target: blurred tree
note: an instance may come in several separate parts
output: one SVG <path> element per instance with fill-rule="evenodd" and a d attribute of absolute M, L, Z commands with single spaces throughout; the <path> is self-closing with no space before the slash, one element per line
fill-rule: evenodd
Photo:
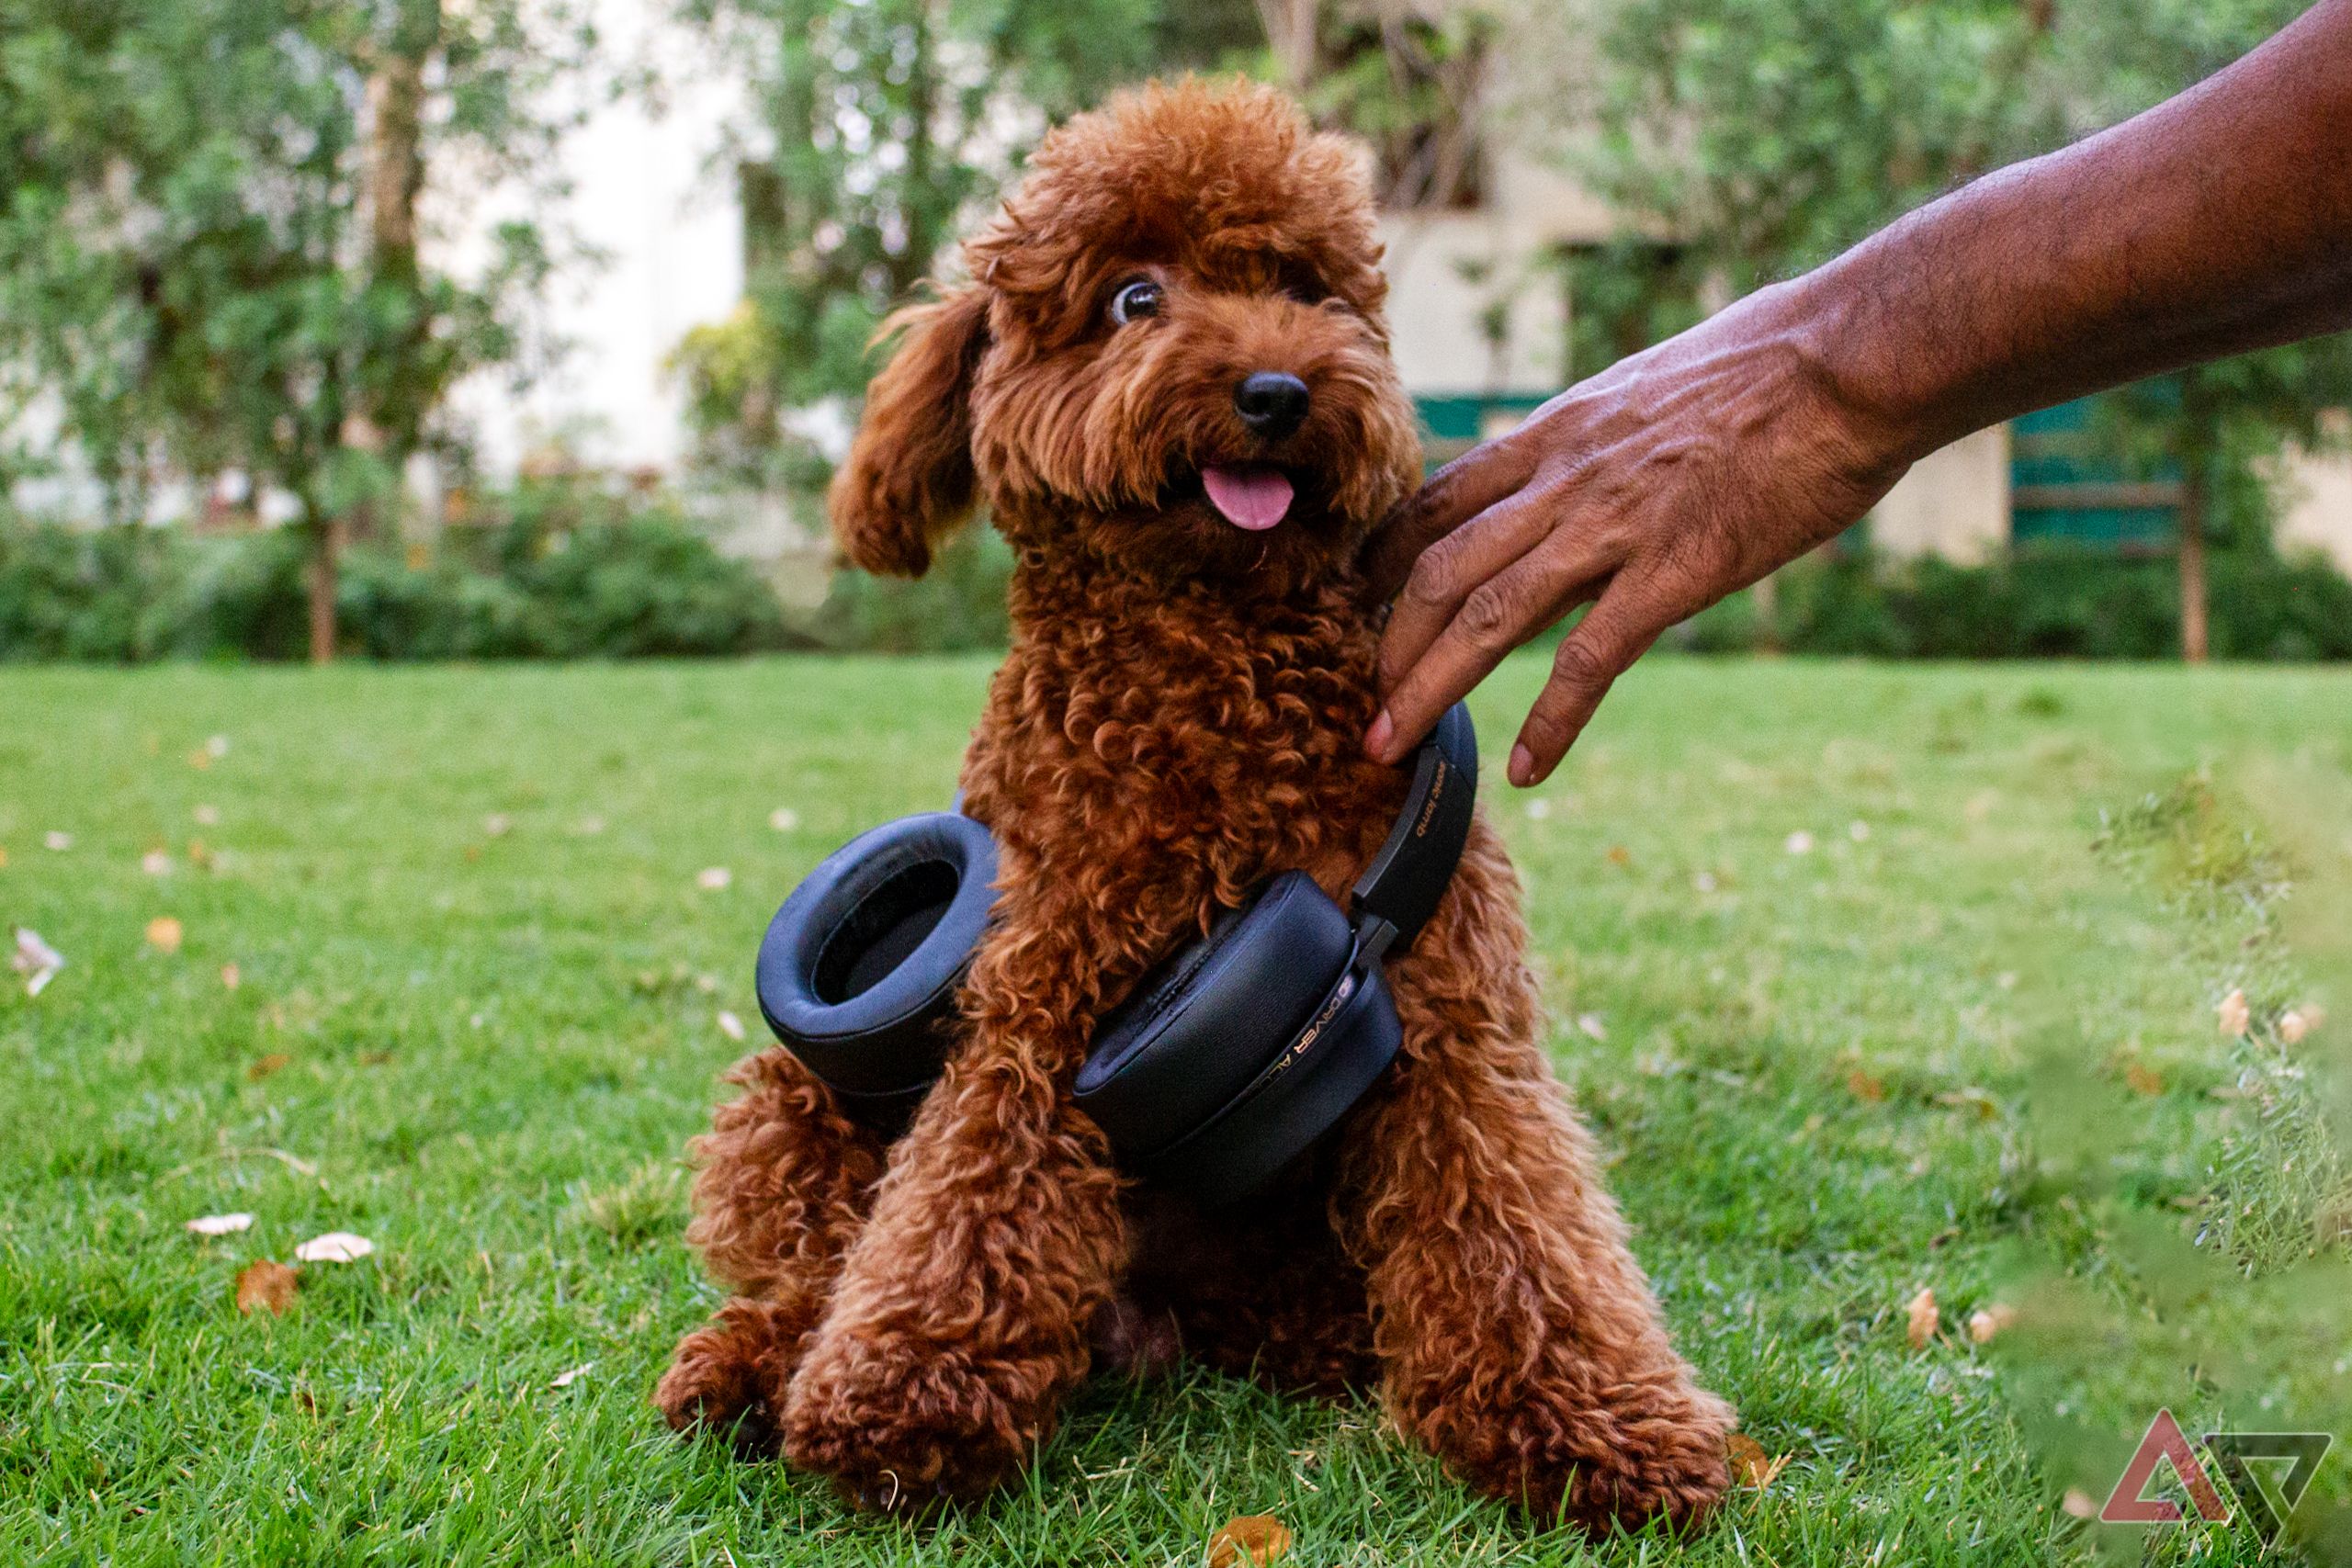
<path fill-rule="evenodd" d="M 1256 0 L 1276 75 L 1324 123 L 1363 135 L 1374 147 L 1382 205 L 1398 209 L 1475 206 L 1484 195 L 1489 58 L 1500 20 L 1493 6 L 1481 3 L 1427 4 L 1420 0 Z"/>
<path fill-rule="evenodd" d="M 673 357 L 707 457 L 740 478 L 802 486 L 820 480 L 824 467 L 810 442 L 792 436 L 783 421 L 788 412 L 861 390 L 869 372 L 866 345 L 883 316 L 929 276 L 960 220 L 1013 170 L 1015 152 L 1055 120 L 1168 59 L 1167 47 L 1178 44 L 1207 64 L 1222 47 L 1216 5 L 1187 14 L 1182 28 L 1170 28 L 1158 0 L 682 0 L 680 15 L 711 32 L 715 47 L 752 81 L 752 118 L 730 143 L 745 223 L 746 301 L 732 316 L 690 333 Z"/>
<path fill-rule="evenodd" d="M 2327 422 L 2328 412 L 2352 407 L 2352 333 L 2229 359 L 2101 397 L 2096 430 L 2135 474 L 2177 473 L 2181 486 L 2178 528 L 2182 652 L 2192 663 L 2205 660 L 2209 645 L 2207 546 L 2211 539 L 2265 547 L 2268 496 L 2261 479 L 2290 445 L 2313 451 L 2342 441 Z M 2307 0 L 2136 0 L 2131 5 L 2072 5 L 2060 7 L 2047 34 L 2052 91 L 2067 110 L 2070 131 L 2085 132 L 2126 118 L 2230 64 L 2302 13 Z M 2249 492 L 2260 502 L 2250 520 L 2221 503 Z"/>
<path fill-rule="evenodd" d="M 477 193 L 509 179 L 545 191 L 550 142 L 564 122 L 544 107 L 554 82 L 583 62 L 594 39 L 564 0 L 0 0 L 0 352 L 28 369 L 101 479 L 117 519 L 136 520 L 148 478 L 163 462 L 195 480 L 242 470 L 258 491 L 290 497 L 308 544 L 311 657 L 334 655 L 337 534 L 397 495 L 400 471 L 451 385 L 470 369 L 521 362 L 526 308 L 550 265 L 548 239 L 527 221 L 497 225 L 485 260 L 463 276 L 420 256 L 418 202 L 433 171 L 446 169 Z"/>
<path fill-rule="evenodd" d="M 1726 299 L 1815 265 L 1960 181 L 2130 116 L 2236 59 L 2301 11 L 2305 0 L 1588 0 L 1589 60 L 1571 23 L 1535 23 L 1580 61 L 1561 120 L 1577 170 L 1627 221 L 1623 243 L 1575 263 L 1578 374 L 1691 321 L 1710 297 Z M 2174 382 L 2109 394 L 2098 423 L 2110 447 L 2145 474 L 2162 463 L 2182 476 L 2180 550 L 2184 652 L 2204 656 L 2204 548 L 2213 489 L 2292 442 L 2318 443 L 2322 412 L 2352 400 L 2352 340 L 2335 339 L 2199 369 Z"/>

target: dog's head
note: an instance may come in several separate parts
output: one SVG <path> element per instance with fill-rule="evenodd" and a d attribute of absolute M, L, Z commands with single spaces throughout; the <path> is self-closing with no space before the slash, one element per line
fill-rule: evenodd
<path fill-rule="evenodd" d="M 1277 573 L 1288 581 L 1341 558 L 1418 477 L 1419 447 L 1410 408 L 1389 356 L 1372 197 L 1363 157 L 1342 139 L 1315 132 L 1287 98 L 1266 87 L 1185 83 L 1126 94 L 1051 132 L 1000 215 L 965 247 L 972 280 L 892 318 L 897 351 L 870 389 L 864 423 L 830 496 L 834 528 L 850 558 L 871 570 L 919 575 L 934 543 L 985 497 L 1006 535 L 1024 549 L 1081 549 L 1122 565 L 1169 577 Z"/>

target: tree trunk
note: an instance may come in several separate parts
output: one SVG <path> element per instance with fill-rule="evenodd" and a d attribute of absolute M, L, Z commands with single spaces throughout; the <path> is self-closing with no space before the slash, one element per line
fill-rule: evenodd
<path fill-rule="evenodd" d="M 379 276 L 413 284 L 417 266 L 416 206 L 424 181 L 423 140 L 424 77 L 425 60 L 438 40 L 441 18 L 439 0 L 409 0 L 390 44 L 376 52 L 367 88 L 371 130 L 366 148 L 368 197 L 374 269 Z"/>
<path fill-rule="evenodd" d="M 1319 0 L 1256 0 L 1256 6 L 1284 86 L 1295 95 L 1305 93 L 1320 76 Z"/>
<path fill-rule="evenodd" d="M 401 0 L 390 37 L 368 51 L 368 132 L 363 150 L 372 281 L 415 296 L 420 283 L 417 208 L 424 180 L 424 130 L 425 62 L 440 40 L 442 0 Z M 423 413 L 403 375 L 385 399 L 363 400 L 343 426 L 344 445 L 384 458 L 397 470 L 413 448 Z M 351 537 L 366 540 L 379 536 L 385 509 L 371 499 L 356 504 L 346 521 Z M 426 340 L 428 324 L 420 310 L 396 353 L 395 367 L 408 367 Z M 400 513 L 396 504 L 389 509 L 395 523 Z"/>
<path fill-rule="evenodd" d="M 2181 491 L 2178 563 L 2182 657 L 2189 664 L 2201 664 L 2207 660 L 2209 649 L 2208 593 L 2204 532 L 2208 485 L 2206 465 L 2199 457 L 2185 465 Z"/>
<path fill-rule="evenodd" d="M 334 521 L 320 517 L 307 524 L 311 547 L 307 572 L 310 659 L 313 665 L 325 665 L 334 659 L 336 648 L 336 608 L 338 537 Z"/>

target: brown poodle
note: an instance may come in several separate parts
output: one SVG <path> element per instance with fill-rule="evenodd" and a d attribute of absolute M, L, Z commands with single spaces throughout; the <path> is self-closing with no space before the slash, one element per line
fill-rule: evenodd
<path fill-rule="evenodd" d="M 675 1425 L 710 1424 L 826 1474 L 874 1506 L 910 1508 L 980 1494 L 1019 1472 L 1091 1366 L 1182 1353 L 1288 1387 L 1324 1391 L 1376 1382 L 1394 1420 L 1484 1491 L 1594 1526 L 1702 1515 L 1724 1489 L 1730 1413 L 1673 1350 L 1585 1135 L 1547 1066 L 1512 868 L 1482 818 L 1435 917 L 1387 971 L 1405 1030 L 1400 1057 L 1334 1141 L 1263 1196 L 1214 1215 L 1119 1176 L 1102 1134 L 1068 1099 L 1095 1022 L 1150 965 L 1272 872 L 1300 866 L 1338 897 L 1381 843 L 1407 787 L 1406 773 L 1365 760 L 1377 615 L 1352 565 L 1363 537 L 1419 474 L 1414 420 L 1387 352 L 1380 255 L 1363 161 L 1270 89 L 1185 84 L 1127 95 L 1048 135 L 1015 196 L 965 250 L 973 280 L 896 318 L 901 336 L 830 501 L 842 547 L 868 570 L 913 574 L 980 500 L 1019 556 L 1011 592 L 1015 635 L 963 768 L 964 805 L 1001 842 L 1001 901 L 961 995 L 962 1042 L 905 1134 L 891 1143 L 845 1116 L 828 1090 L 780 1048 L 748 1058 L 729 1077 L 745 1089 L 701 1140 L 692 1241 L 736 1297 L 682 1343 L 656 1399 Z"/>

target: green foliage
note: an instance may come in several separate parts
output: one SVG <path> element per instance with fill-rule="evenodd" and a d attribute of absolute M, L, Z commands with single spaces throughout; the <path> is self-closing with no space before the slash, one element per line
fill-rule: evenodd
<path fill-rule="evenodd" d="M 810 640 L 789 633 L 770 586 L 742 563 L 723 558 L 673 508 L 585 494 L 569 486 L 531 484 L 492 502 L 483 526 L 451 531 L 439 552 L 419 559 L 377 546 L 345 551 L 336 595 L 343 650 L 379 660 L 735 655 Z M 304 540 L 291 529 L 194 540 L 178 530 L 0 528 L 0 660 L 59 660 L 130 663 L 171 656 L 279 660 L 301 658 L 308 646 Z"/>
<path fill-rule="evenodd" d="M 1035 134 L 1035 117 L 1058 118 L 1152 64 L 1157 0 L 877 0 L 848 6 L 832 0 L 681 0 L 678 11 L 750 76 L 755 130 L 736 147 L 746 220 L 747 304 L 733 319 L 690 333 L 673 358 L 689 390 L 689 413 L 712 463 L 731 473 L 810 487 L 823 477 L 808 444 L 781 423 L 785 412 L 861 391 L 870 372 L 865 350 L 884 315 L 927 277 L 963 215 L 1010 172 L 1002 117 L 1031 120 L 1014 142 Z"/>
<path fill-rule="evenodd" d="M 90 531 L 0 525 L 0 659 L 41 659 L 130 663 L 169 651 L 184 605 L 187 547 L 177 533 L 126 526 Z"/>
<path fill-rule="evenodd" d="M 1894 564 L 1862 552 L 1810 558 L 1778 573 L 1769 625 L 1748 592 L 1707 610 L 1673 635 L 1694 651 L 1730 651 L 1769 645 L 1792 652 L 1855 657 L 1956 659 L 2161 659 L 2178 650 L 2180 609 L 2172 562 L 2165 558 L 2120 559 L 2107 550 L 2044 547 L 1983 566 L 1960 566 L 1933 557 Z M 2211 562 L 2211 652 L 2218 659 L 2291 661 L 2352 659 L 2352 583 L 2317 558 L 2285 561 L 2258 547 L 2221 551 Z"/>
<path fill-rule="evenodd" d="M 2301 13 L 2306 0 L 2156 0 L 2145 5 L 2022 5 L 2014 0 L 1600 0 L 1600 50 L 1586 104 L 1600 130 L 1579 150 L 1577 170 L 1626 220 L 1629 235 L 1666 232 L 1676 242 L 1669 276 L 1659 276 L 1653 246 L 1627 242 L 1577 265 L 1576 368 L 1583 375 L 1687 323 L 1702 279 L 1738 294 L 1818 264 L 1963 179 L 2127 118 L 2234 61 Z M 2339 337 L 2238 358 L 2104 398 L 2101 430 L 2133 476 L 2185 470 L 2195 484 L 2220 469 L 2245 469 L 2290 442 L 2319 445 L 2321 412 L 2352 402 L 2352 337 Z M 2211 523 L 2192 495 L 2194 526 Z"/>
<path fill-rule="evenodd" d="M 1598 130 L 1582 150 L 1578 172 L 1635 227 L 1658 222 L 1726 288 L 1738 294 L 1824 260 L 1954 183 L 2056 138 L 2059 123 L 2039 81 L 2032 9 L 2010 0 L 1604 0 L 1590 102 Z"/>
<path fill-rule="evenodd" d="M 1010 636 L 1006 592 L 1012 564 L 1012 551 L 992 527 L 966 527 L 940 547 L 926 575 L 913 581 L 877 578 L 851 568 L 835 573 L 825 603 L 808 623 L 808 631 L 825 646 L 844 649 L 891 652 L 954 652 L 1002 648 Z"/>
<path fill-rule="evenodd" d="M 0 15 L 0 356 L 26 389 L 48 392 L 121 521 L 141 515 L 149 477 L 164 468 L 200 482 L 232 469 L 294 500 L 319 548 L 327 521 L 365 513 L 393 497 L 401 461 L 428 438 L 443 395 L 468 371 L 521 359 L 525 310 L 552 265 L 549 240 L 528 222 L 500 225 L 482 265 L 464 276 L 419 265 L 416 201 L 431 170 L 462 165 L 462 178 L 545 189 L 548 149 L 561 122 L 541 109 L 547 87 L 582 62 L 590 39 L 571 0 L 5 0 Z"/>

